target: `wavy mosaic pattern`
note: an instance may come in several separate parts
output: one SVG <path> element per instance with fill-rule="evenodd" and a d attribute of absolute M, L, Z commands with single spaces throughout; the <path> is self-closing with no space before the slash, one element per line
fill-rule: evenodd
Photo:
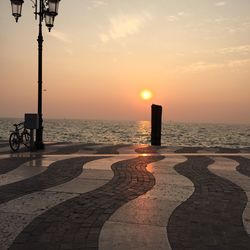
<path fill-rule="evenodd" d="M 209 170 L 215 174 L 232 182 L 242 188 L 246 194 L 248 199 L 248 201 L 245 208 L 242 216 L 243 220 L 244 227 L 250 237 L 250 177 L 244 175 L 237 171 L 236 169 L 240 166 L 238 161 L 233 160 L 222 157 L 215 157 L 213 158 L 215 162 L 215 163 L 209 166 Z"/>
<path fill-rule="evenodd" d="M 170 242 L 173 249 L 248 249 L 250 245 L 250 239 L 244 228 L 242 220 L 242 214 L 247 203 L 247 197 L 243 189 L 230 181 L 219 177 L 215 175 L 208 170 L 208 166 L 215 162 L 207 157 L 200 157 L 188 157 L 187 161 L 176 166 L 175 169 L 178 173 L 188 178 L 194 183 L 195 191 L 191 197 L 185 202 L 180 205 L 171 215 L 167 229 Z"/>
<path fill-rule="evenodd" d="M 67 182 L 81 174 L 82 170 L 82 165 L 90 161 L 98 159 L 97 157 L 79 157 L 58 161 L 50 165 L 46 171 L 40 174 L 24 180 L 2 186 L 0 186 L 0 204 L 4 203 L 22 196 L 45 189 Z"/>
<path fill-rule="evenodd" d="M 152 188 L 155 184 L 155 180 L 152 174 L 146 170 L 146 166 L 151 162 L 160 160 L 163 157 L 140 157 L 135 159 L 118 162 L 112 165 L 112 169 L 114 172 L 114 176 L 111 181 L 102 187 L 69 200 L 51 209 L 35 219 L 32 223 L 28 225 L 16 239 L 10 249 L 59 249 L 67 246 L 70 249 L 98 249 L 98 241 L 100 232 L 103 224 L 119 207 L 131 200 L 143 194 Z"/>
<path fill-rule="evenodd" d="M 58 186 L 53 187 L 49 189 L 29 194 L 0 205 L 0 217 L 1 221 L 0 226 L 0 249 L 2 250 L 7 249 L 11 245 L 18 234 L 22 232 L 22 230 L 38 216 L 57 205 L 70 199 L 80 195 L 80 194 L 95 190 L 110 181 L 113 177 L 113 172 L 111 169 L 111 165 L 116 162 L 130 158 L 128 157 L 120 157 L 112 157 L 89 162 L 83 165 L 83 171 L 79 176 L 72 180 Z"/>
<path fill-rule="evenodd" d="M 58 143 L 49 145 L 46 150 L 34 153 L 22 152 L 18 154 L 0 154 L 0 250 L 15 249 L 21 250 L 38 249 L 99 249 L 103 250 L 116 249 L 156 250 L 179 249 L 250 249 L 250 174 L 249 170 L 250 160 L 246 155 L 223 155 L 223 153 L 236 153 L 240 151 L 223 148 L 175 147 L 155 147 L 143 145 L 132 145 L 125 147 L 121 145 L 67 144 Z M 208 156 L 196 156 L 185 153 L 205 153 Z M 214 156 L 215 151 L 221 156 Z M 145 154 L 138 158 L 138 153 Z"/>

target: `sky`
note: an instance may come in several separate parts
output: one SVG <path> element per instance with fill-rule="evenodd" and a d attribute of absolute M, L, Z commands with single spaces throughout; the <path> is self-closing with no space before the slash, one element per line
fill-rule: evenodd
<path fill-rule="evenodd" d="M 165 121 L 239 123 L 250 123 L 250 0 L 244 0 L 110 0 L 61 0 L 54 27 L 49 34 L 45 25 L 43 31 L 44 38 L 43 51 L 43 118 L 63 118 L 115 120 L 149 120 L 151 103 L 163 105 L 163 116 Z M 0 117 L 23 117 L 24 113 L 37 113 L 37 43 L 38 25 L 33 16 L 32 1 L 24 0 L 22 15 L 17 24 L 11 14 L 10 1 L 1 1 L 0 6 Z M 149 100 L 142 100 L 139 93 L 144 89 L 150 90 L 154 96 Z"/>

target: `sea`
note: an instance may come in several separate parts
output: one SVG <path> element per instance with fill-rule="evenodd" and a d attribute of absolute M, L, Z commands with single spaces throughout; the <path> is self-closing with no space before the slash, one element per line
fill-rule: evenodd
<path fill-rule="evenodd" d="M 113 144 L 149 144 L 150 142 L 151 125 L 150 121 L 113 121 L 91 120 L 61 119 L 45 119 L 43 124 L 44 128 L 44 141 L 55 142 L 75 142 L 90 143 Z M 166 122 L 162 124 L 162 145 L 175 147 L 182 146 L 218 147 L 239 148 L 250 147 L 250 124 L 221 124 L 199 123 Z M 11 128 L 13 130 L 13 124 L 21 121 L 20 119 L 10 118 L 0 118 L 0 141 L 8 140 Z"/>

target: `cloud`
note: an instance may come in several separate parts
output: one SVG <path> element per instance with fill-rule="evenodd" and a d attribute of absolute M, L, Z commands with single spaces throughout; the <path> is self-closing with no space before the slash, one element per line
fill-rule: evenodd
<path fill-rule="evenodd" d="M 231 47 L 227 47 L 215 49 L 203 50 L 193 52 L 196 54 L 203 54 L 208 55 L 214 54 L 219 55 L 217 54 L 224 55 L 228 55 L 237 56 L 250 54 L 250 44 L 245 44 L 247 45 L 242 45 Z"/>
<path fill-rule="evenodd" d="M 128 36 L 138 33 L 152 18 L 151 14 L 147 12 L 143 12 L 142 14 L 136 15 L 120 14 L 109 19 L 109 27 L 107 32 L 99 35 L 101 41 L 105 43 L 111 40 L 115 40 L 127 37 Z"/>
<path fill-rule="evenodd" d="M 250 62 L 250 59 L 244 59 L 240 60 L 233 60 L 228 62 L 227 65 L 229 67 L 243 67 L 248 65 L 249 67 L 250 65 L 249 66 Z"/>
<path fill-rule="evenodd" d="M 190 14 L 185 12 L 178 12 L 177 14 L 173 15 L 171 15 L 167 17 L 168 21 L 172 22 L 180 20 L 181 18 L 190 16 Z"/>
<path fill-rule="evenodd" d="M 186 12 L 181 11 L 183 12 L 178 12 L 177 15 L 181 17 L 186 17 L 190 16 L 190 14 Z"/>
<path fill-rule="evenodd" d="M 190 73 L 201 72 L 211 70 L 223 69 L 227 68 L 227 69 L 231 68 L 236 68 L 248 66 L 249 68 L 250 64 L 250 59 L 243 59 L 241 60 L 231 60 L 219 63 L 214 63 L 202 62 L 204 61 L 197 62 L 185 67 L 183 67 L 181 71 L 184 73 L 185 73 L 192 72 Z"/>
<path fill-rule="evenodd" d="M 169 16 L 167 17 L 168 21 L 172 22 L 177 21 L 180 19 L 176 16 Z"/>
<path fill-rule="evenodd" d="M 58 31 L 54 30 L 56 31 L 53 31 L 47 34 L 50 34 L 48 35 L 55 38 L 64 43 L 72 43 L 72 40 L 64 33 L 57 30 Z"/>
<path fill-rule="evenodd" d="M 97 1 L 92 1 L 91 6 L 88 7 L 89 11 L 90 10 L 104 6 L 108 5 L 106 2 L 102 1 L 95 0 Z"/>
<path fill-rule="evenodd" d="M 222 2 L 217 2 L 216 1 L 215 6 L 220 7 L 225 6 L 227 3 L 224 1 L 220 1 Z"/>
<path fill-rule="evenodd" d="M 218 52 L 222 54 L 227 54 L 242 53 L 250 53 L 250 45 L 241 45 L 243 46 L 230 47 L 218 49 L 217 52 Z"/>
<path fill-rule="evenodd" d="M 229 21 L 233 21 L 223 17 L 218 17 L 220 18 L 210 19 L 205 19 L 204 22 L 206 24 L 221 24 L 225 23 Z"/>

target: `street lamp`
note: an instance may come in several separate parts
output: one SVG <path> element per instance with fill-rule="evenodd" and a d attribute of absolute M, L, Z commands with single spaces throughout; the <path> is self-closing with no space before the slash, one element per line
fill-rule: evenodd
<path fill-rule="evenodd" d="M 39 127 L 36 131 L 36 149 L 44 149 L 43 136 L 43 130 L 42 107 L 42 50 L 43 44 L 42 23 L 45 18 L 45 23 L 49 30 L 49 32 L 54 25 L 54 20 L 58 13 L 58 9 L 60 0 L 29 0 L 32 2 L 35 9 L 35 18 L 36 20 L 38 15 L 39 19 L 39 27 L 38 40 L 37 38 L 38 44 L 38 109 Z M 18 22 L 18 18 L 21 17 L 22 5 L 25 2 L 22 0 L 11 0 L 12 14 L 15 18 L 16 22 Z"/>

